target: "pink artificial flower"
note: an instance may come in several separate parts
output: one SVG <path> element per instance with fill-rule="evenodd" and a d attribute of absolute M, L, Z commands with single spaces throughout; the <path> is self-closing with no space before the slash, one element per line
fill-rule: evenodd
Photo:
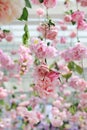
<path fill-rule="evenodd" d="M 52 117 L 51 122 L 54 127 L 59 127 L 63 125 L 63 121 L 67 120 L 67 113 L 64 109 L 63 111 L 58 111 L 60 110 L 56 107 L 53 107 L 52 110 Z"/>
<path fill-rule="evenodd" d="M 45 12 L 42 8 L 38 8 L 36 12 L 39 17 L 40 15 L 40 17 L 44 16 Z"/>
<path fill-rule="evenodd" d="M 46 24 L 44 24 L 40 25 L 37 29 L 40 33 L 41 32 L 43 37 L 50 40 L 55 40 L 57 36 L 58 32 L 58 28 L 56 26 L 52 26 L 48 27 L 50 26 Z"/>
<path fill-rule="evenodd" d="M 33 4 L 37 4 L 36 5 L 40 4 L 40 1 L 38 0 L 31 0 Z"/>
<path fill-rule="evenodd" d="M 77 29 L 82 30 L 87 30 L 87 24 L 84 20 L 80 20 L 78 23 Z"/>
<path fill-rule="evenodd" d="M 60 43 L 63 44 L 67 43 L 66 42 L 66 38 L 62 36 L 60 39 Z"/>
<path fill-rule="evenodd" d="M 25 5 L 23 0 L 18 0 L 20 1 L 16 0 L 12 1 L 13 0 L 3 0 L 5 1 L 1 0 L 0 1 L 0 24 L 6 24 L 12 22 L 14 20 L 15 20 L 21 16 L 23 8 Z M 19 5 L 20 2 L 20 7 Z"/>
<path fill-rule="evenodd" d="M 44 4 L 46 7 L 47 8 L 52 8 L 56 6 L 57 2 L 57 0 L 44 0 Z"/>
<path fill-rule="evenodd" d="M 77 11 L 79 10 L 76 11 L 71 15 L 72 19 L 72 21 L 78 22 L 84 19 L 85 19 L 85 13 L 82 11 Z"/>
<path fill-rule="evenodd" d="M 60 73 L 52 70 L 48 72 L 46 76 L 52 81 L 50 82 L 52 82 L 58 79 L 58 78 L 60 74 Z"/>
<path fill-rule="evenodd" d="M 70 34 L 70 38 L 75 38 L 76 36 L 76 32 L 74 31 L 73 30 Z"/>
<path fill-rule="evenodd" d="M 55 94 L 55 87 L 54 83 L 51 82 L 49 78 L 46 77 L 42 80 L 37 81 L 37 83 L 34 88 L 35 91 L 36 89 L 36 91 L 39 95 L 40 97 L 45 99 L 46 98 L 52 97 L 53 98 Z"/>
<path fill-rule="evenodd" d="M 41 113 L 37 112 L 34 110 L 28 111 L 26 107 L 18 107 L 17 110 L 18 115 L 19 115 L 25 120 L 23 121 L 28 121 L 31 127 L 33 127 L 33 126 L 41 121 L 43 117 Z"/>
<path fill-rule="evenodd" d="M 87 82 L 83 79 L 80 78 L 76 76 L 75 76 L 71 78 L 70 77 L 69 85 L 75 89 L 81 91 L 81 92 L 86 90 L 87 88 Z"/>
<path fill-rule="evenodd" d="M 77 43 L 76 46 L 71 49 L 72 53 L 72 59 L 75 60 L 82 60 L 82 59 L 87 57 L 87 48 L 83 45 L 79 43 Z"/>
<path fill-rule="evenodd" d="M 31 52 L 35 53 L 36 56 L 41 59 L 48 58 L 56 57 L 57 55 L 57 51 L 54 47 L 50 46 L 48 46 L 43 42 L 41 40 L 41 42 L 37 44 L 33 44 L 30 46 Z"/>
<path fill-rule="evenodd" d="M 82 59 L 87 57 L 87 48 L 79 43 L 78 42 L 75 46 L 63 51 L 64 52 L 60 52 L 62 53 L 60 54 L 62 58 L 65 58 L 63 59 L 67 62 L 74 60 L 82 60 Z"/>
<path fill-rule="evenodd" d="M 77 2 L 78 2 L 82 5 L 80 6 L 86 7 L 87 5 L 87 0 L 77 0 Z"/>
<path fill-rule="evenodd" d="M 70 23 L 72 19 L 71 15 L 65 15 L 64 17 L 64 21 L 68 23 L 69 21 Z"/>
<path fill-rule="evenodd" d="M 61 25 L 60 27 L 62 31 L 66 31 L 67 30 L 67 26 L 65 25 Z"/>
<path fill-rule="evenodd" d="M 35 85 L 34 90 L 36 90 L 36 91 L 39 95 L 40 97 L 45 98 L 52 97 L 50 96 L 54 97 L 55 93 L 55 89 L 58 84 L 59 86 L 59 82 L 58 78 L 60 74 L 61 73 L 56 72 L 52 70 L 53 71 L 49 71 L 48 73 L 48 70 L 42 78 L 40 75 L 36 75 L 38 76 L 38 79 L 35 79 Z"/>
<path fill-rule="evenodd" d="M 1 39 L 5 38 L 5 34 L 1 29 L 0 31 L 0 37 Z"/>
<path fill-rule="evenodd" d="M 11 42 L 13 39 L 13 35 L 10 31 L 9 33 L 5 33 L 5 39 L 9 42 Z"/>
<path fill-rule="evenodd" d="M 86 7 L 87 5 L 87 0 L 81 0 L 81 6 Z"/>
<path fill-rule="evenodd" d="M 1 87 L 0 88 L 0 99 L 2 99 L 6 98 L 8 94 L 7 95 L 7 90 Z"/>
<path fill-rule="evenodd" d="M 2 68 L 4 68 L 10 70 L 14 69 L 15 68 L 15 64 L 14 63 L 10 57 L 11 56 L 9 56 L 6 54 L 1 50 L 0 51 L 0 62 L 2 66 Z"/>
<path fill-rule="evenodd" d="M 69 73 L 70 73 L 70 71 L 68 67 L 66 66 L 68 65 L 62 64 L 58 64 L 59 72 L 63 74 L 63 75 Z"/>
<path fill-rule="evenodd" d="M 25 74 L 29 69 L 33 62 L 33 58 L 32 58 L 30 49 L 29 48 L 24 46 L 20 46 L 19 50 L 18 51 L 19 56 L 20 56 L 18 65 L 18 69 L 20 74 L 21 75 Z"/>
<path fill-rule="evenodd" d="M 41 65 L 35 66 L 34 74 L 34 78 L 37 79 L 40 77 L 41 78 L 45 77 L 48 72 L 49 72 L 49 68 L 48 68 L 47 64 L 43 63 L 39 64 Z"/>

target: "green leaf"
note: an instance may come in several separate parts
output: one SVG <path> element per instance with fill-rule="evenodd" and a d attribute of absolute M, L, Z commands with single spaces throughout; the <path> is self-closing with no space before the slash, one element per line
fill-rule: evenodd
<path fill-rule="evenodd" d="M 70 14 L 73 14 L 73 10 L 70 10 Z"/>
<path fill-rule="evenodd" d="M 25 0 L 26 7 L 31 8 L 32 8 L 31 4 L 29 0 Z"/>
<path fill-rule="evenodd" d="M 67 11 L 64 13 L 69 15 L 71 13 Z"/>
<path fill-rule="evenodd" d="M 18 88 L 15 86 L 13 86 L 13 89 L 16 90 Z"/>
<path fill-rule="evenodd" d="M 75 69 L 79 74 L 82 74 L 83 72 L 83 68 L 78 65 L 77 66 L 76 64 Z"/>
<path fill-rule="evenodd" d="M 25 23 L 24 29 L 24 33 L 22 37 L 22 40 L 24 45 L 28 45 L 29 35 L 28 25 L 26 24 Z"/>
<path fill-rule="evenodd" d="M 12 103 L 11 105 L 11 109 L 16 109 L 18 106 L 18 104 L 16 103 Z"/>
<path fill-rule="evenodd" d="M 30 107 L 29 105 L 27 109 L 29 110 L 27 111 L 29 111 L 33 110 L 32 109 L 31 105 Z"/>
<path fill-rule="evenodd" d="M 37 58 L 35 58 L 35 62 L 34 60 L 35 65 L 40 65 L 40 60 Z"/>
<path fill-rule="evenodd" d="M 44 0 L 39 0 L 40 3 L 43 3 Z"/>
<path fill-rule="evenodd" d="M 9 30 L 4 29 L 3 32 L 5 33 L 9 33 L 11 31 Z"/>
<path fill-rule="evenodd" d="M 22 21 L 23 20 L 27 21 L 28 19 L 28 11 L 26 7 L 24 7 L 23 10 L 21 17 L 18 19 Z"/>
<path fill-rule="evenodd" d="M 49 28 L 52 24 L 52 26 L 55 26 L 55 24 L 50 18 L 48 22 Z"/>
<path fill-rule="evenodd" d="M 75 25 L 76 23 L 76 22 L 71 20 L 72 25 Z"/>
<path fill-rule="evenodd" d="M 50 42 L 49 43 L 48 41 L 47 46 L 50 46 Z"/>
<path fill-rule="evenodd" d="M 69 110 L 73 116 L 77 111 L 78 103 L 74 103 L 76 104 L 71 105 L 69 109 Z"/>
<path fill-rule="evenodd" d="M 73 71 L 75 71 L 80 74 L 84 73 L 83 72 L 83 68 L 75 63 L 75 62 L 72 61 L 68 63 L 68 68 Z"/>
<path fill-rule="evenodd" d="M 66 80 L 67 81 L 72 75 L 72 73 L 70 73 L 62 75 Z"/>
<path fill-rule="evenodd" d="M 0 100 L 0 106 L 3 105 L 4 105 L 4 100 Z"/>

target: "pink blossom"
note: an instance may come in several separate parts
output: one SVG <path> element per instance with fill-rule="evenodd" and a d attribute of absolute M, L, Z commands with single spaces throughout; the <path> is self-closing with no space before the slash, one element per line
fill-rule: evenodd
<path fill-rule="evenodd" d="M 83 11 L 78 11 L 78 10 L 74 12 L 71 16 L 73 21 L 78 22 L 81 20 L 83 20 L 85 17 L 85 15 Z"/>
<path fill-rule="evenodd" d="M 86 101 L 87 97 L 87 93 L 83 92 L 81 92 L 78 96 L 79 100 L 80 98 L 79 106 L 78 107 L 83 109 L 87 108 L 87 99 Z"/>
<path fill-rule="evenodd" d="M 62 25 L 60 26 L 61 30 L 65 31 L 66 29 L 67 31 L 67 26 L 66 25 Z"/>
<path fill-rule="evenodd" d="M 81 0 L 81 6 L 86 7 L 87 5 L 87 1 L 85 0 Z"/>
<path fill-rule="evenodd" d="M 5 38 L 5 34 L 1 29 L 0 31 L 0 37 L 1 39 Z"/>
<path fill-rule="evenodd" d="M 40 4 L 40 1 L 38 0 L 31 0 L 33 4 L 37 4 L 36 5 Z"/>
<path fill-rule="evenodd" d="M 42 78 L 49 72 L 49 68 L 48 68 L 47 64 L 43 63 L 39 64 L 41 65 L 35 66 L 34 73 L 34 78 L 37 79 L 40 77 L 41 78 Z"/>
<path fill-rule="evenodd" d="M 30 126 L 32 126 L 36 124 L 40 121 L 41 121 L 43 117 L 41 113 L 34 111 L 35 110 L 28 111 L 27 108 L 23 107 L 18 107 L 17 110 L 18 115 L 20 115 L 24 120 L 29 122 Z"/>
<path fill-rule="evenodd" d="M 21 16 L 23 7 L 24 7 L 24 1 L 22 0 L 23 1 L 19 0 L 20 1 L 16 0 L 12 1 L 13 0 L 3 0 L 5 1 L 1 0 L 0 1 L 0 24 L 6 24 L 12 22 L 14 20 L 15 20 Z M 20 2 L 20 7 L 19 5 Z"/>
<path fill-rule="evenodd" d="M 45 12 L 42 8 L 38 8 L 36 12 L 39 17 L 40 15 L 40 17 L 44 16 Z"/>
<path fill-rule="evenodd" d="M 10 31 L 10 33 L 5 33 L 5 39 L 9 42 L 11 42 L 13 39 L 13 35 Z"/>
<path fill-rule="evenodd" d="M 57 0 L 44 0 L 44 5 L 48 8 L 52 8 L 56 6 L 57 2 Z"/>
<path fill-rule="evenodd" d="M 59 127 L 63 125 L 63 121 L 67 119 L 67 112 L 65 110 L 61 111 L 58 111 L 60 110 L 56 107 L 53 107 L 52 110 L 52 117 L 51 122 L 54 127 Z"/>
<path fill-rule="evenodd" d="M 52 26 L 48 27 L 50 26 L 46 24 L 44 24 L 40 25 L 37 29 L 40 33 L 41 31 L 41 33 L 43 37 L 48 39 L 51 40 L 55 40 L 57 36 L 58 32 L 58 28 L 56 26 Z"/>
<path fill-rule="evenodd" d="M 80 60 L 87 57 L 87 48 L 79 43 L 78 42 L 75 46 L 63 51 L 64 52 L 60 52 L 62 53 L 60 54 L 63 59 L 64 57 L 64 60 L 68 62 L 74 60 Z"/>
<path fill-rule="evenodd" d="M 42 80 L 37 81 L 37 83 L 34 88 L 35 91 L 36 89 L 36 91 L 39 95 L 40 97 L 45 99 L 51 97 L 51 98 L 55 98 L 55 93 L 56 95 L 55 88 L 58 84 L 60 82 L 57 82 L 57 80 L 52 82 L 49 78 L 46 77 Z"/>
<path fill-rule="evenodd" d="M 76 36 L 76 32 L 74 31 L 73 30 L 70 34 L 71 39 L 72 38 L 75 38 Z"/>
<path fill-rule="evenodd" d="M 66 42 L 66 38 L 62 36 L 60 39 L 60 43 L 63 44 L 67 43 Z"/>
<path fill-rule="evenodd" d="M 87 5 L 87 1 L 85 0 L 77 0 L 77 2 L 78 2 L 82 5 L 80 6 L 86 7 Z"/>
<path fill-rule="evenodd" d="M 72 18 L 71 15 L 65 15 L 64 17 L 64 21 L 67 22 L 71 22 Z"/>
<path fill-rule="evenodd" d="M 87 30 L 87 24 L 84 20 L 80 20 L 78 23 L 77 29 L 82 30 Z"/>
<path fill-rule="evenodd" d="M 64 64 L 62 63 L 63 64 L 58 64 L 59 70 L 59 72 L 63 74 L 63 75 L 69 73 L 70 73 L 70 71 L 68 67 Z"/>
<path fill-rule="evenodd" d="M 2 99 L 6 98 L 8 94 L 7 95 L 7 90 L 1 87 L 0 88 L 0 99 Z"/>
<path fill-rule="evenodd" d="M 47 58 L 51 58 L 57 56 L 57 51 L 54 47 L 50 46 L 48 46 L 43 42 L 41 42 L 37 44 L 32 44 L 30 47 L 30 48 L 33 53 L 35 53 L 36 56 L 41 59 Z"/>
<path fill-rule="evenodd" d="M 75 76 L 71 78 L 69 82 L 69 85 L 75 89 L 81 91 L 85 91 L 87 87 L 87 82 L 83 79 L 80 78 L 76 76 Z"/>
<path fill-rule="evenodd" d="M 20 74 L 21 75 L 25 74 L 29 69 L 33 62 L 32 55 L 31 57 L 31 52 L 29 48 L 24 46 L 20 46 L 19 50 L 18 51 L 19 56 L 20 56 L 18 65 L 18 69 Z"/>
<path fill-rule="evenodd" d="M 72 59 L 75 60 L 80 60 L 87 57 L 87 48 L 83 45 L 79 43 L 79 45 L 77 42 L 76 46 L 71 49 L 72 53 Z"/>
<path fill-rule="evenodd" d="M 46 73 L 42 79 L 42 77 L 38 77 L 38 81 L 36 78 L 36 82 L 35 85 L 34 90 L 36 90 L 36 91 L 39 95 L 40 97 L 45 98 L 52 97 L 50 96 L 54 97 L 55 93 L 55 89 L 58 84 L 59 86 L 59 79 L 58 81 L 59 73 L 54 71 L 50 71 Z"/>
<path fill-rule="evenodd" d="M 6 54 L 1 50 L 0 51 L 0 62 L 2 66 L 2 68 L 4 68 L 10 70 L 14 69 L 15 68 L 15 64 L 14 63 L 10 57 L 11 56 L 9 56 Z"/>

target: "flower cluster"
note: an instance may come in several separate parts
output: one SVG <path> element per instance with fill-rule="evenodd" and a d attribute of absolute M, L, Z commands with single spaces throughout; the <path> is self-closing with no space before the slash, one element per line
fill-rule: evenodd
<path fill-rule="evenodd" d="M 63 51 L 64 52 L 60 52 L 62 53 L 60 54 L 62 58 L 65 58 L 63 59 L 67 62 L 75 60 L 79 61 L 77 60 L 82 60 L 82 59 L 87 57 L 87 48 L 86 48 L 82 45 L 79 43 L 80 44 L 76 44 L 75 46 Z"/>

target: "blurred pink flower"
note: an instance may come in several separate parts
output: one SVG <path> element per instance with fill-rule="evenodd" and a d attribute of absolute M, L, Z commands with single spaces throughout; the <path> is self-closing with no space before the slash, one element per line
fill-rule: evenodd
<path fill-rule="evenodd" d="M 74 77 L 70 78 L 69 85 L 75 89 L 81 91 L 81 92 L 86 90 L 87 88 L 87 82 L 83 79 L 80 78 L 76 76 L 72 76 Z"/>
<path fill-rule="evenodd" d="M 16 0 L 12 1 L 14 0 L 0 0 L 0 24 L 6 24 L 12 22 L 14 20 L 15 20 L 21 16 L 23 8 L 25 5 L 23 0 L 18 0 L 20 1 Z M 20 7 L 19 5 L 20 2 Z"/>
<path fill-rule="evenodd" d="M 72 18 L 71 15 L 65 15 L 64 17 L 64 21 L 67 22 L 71 22 Z"/>
<path fill-rule="evenodd" d="M 82 30 L 87 30 L 87 24 L 84 20 L 80 20 L 78 23 L 77 29 Z"/>
<path fill-rule="evenodd" d="M 87 5 L 87 0 L 77 0 L 77 2 L 78 2 L 82 5 L 80 6 L 86 7 Z"/>
<path fill-rule="evenodd" d="M 66 39 L 63 35 L 60 39 L 60 43 L 62 44 L 66 44 Z"/>
<path fill-rule="evenodd" d="M 2 99 L 6 98 L 8 94 L 7 95 L 7 90 L 1 87 L 0 88 L 0 99 Z"/>
<path fill-rule="evenodd" d="M 48 8 L 52 8 L 56 6 L 57 0 L 44 0 L 44 5 Z"/>
<path fill-rule="evenodd" d="M 65 58 L 63 59 L 67 62 L 74 60 L 82 60 L 82 59 L 87 57 L 87 48 L 79 43 L 78 43 L 73 47 L 69 48 L 61 52 L 61 54 L 60 54 L 62 58 Z"/>
<path fill-rule="evenodd" d="M 76 36 L 76 32 L 74 31 L 73 30 L 70 34 L 70 38 L 75 38 Z"/>
<path fill-rule="evenodd" d="M 51 40 L 55 40 L 57 36 L 58 32 L 58 28 L 56 26 L 52 26 L 48 27 L 50 26 L 46 24 L 44 24 L 40 25 L 37 29 L 40 33 L 41 32 L 43 37 L 48 39 Z"/>
<path fill-rule="evenodd" d="M 37 57 L 41 59 L 48 58 L 56 57 L 58 54 L 57 55 L 57 50 L 53 47 L 52 46 L 48 46 L 43 42 L 41 41 L 40 43 L 36 44 L 31 44 L 30 48 L 31 52 L 33 52 Z"/>
<path fill-rule="evenodd" d="M 36 11 L 37 15 L 41 17 L 44 16 L 45 12 L 44 9 L 40 8 L 39 7 Z"/>
<path fill-rule="evenodd" d="M 13 39 L 13 35 L 10 31 L 9 33 L 5 33 L 5 39 L 9 42 L 11 42 Z"/>
<path fill-rule="evenodd" d="M 71 18 L 72 16 L 72 21 L 79 22 L 79 21 L 84 19 L 85 17 L 85 13 L 82 11 L 77 11 L 79 10 L 75 11 L 76 12 L 72 13 Z"/>
<path fill-rule="evenodd" d="M 31 0 L 33 4 L 40 4 L 40 1 L 38 0 Z"/>
<path fill-rule="evenodd" d="M 67 26 L 66 25 L 62 25 L 60 26 L 61 30 L 66 31 L 67 30 Z"/>
<path fill-rule="evenodd" d="M 19 56 L 20 56 L 18 64 L 18 70 L 20 74 L 21 75 L 25 74 L 29 69 L 30 67 L 33 63 L 33 58 L 32 58 L 30 49 L 28 47 L 21 45 L 18 51 Z"/>

